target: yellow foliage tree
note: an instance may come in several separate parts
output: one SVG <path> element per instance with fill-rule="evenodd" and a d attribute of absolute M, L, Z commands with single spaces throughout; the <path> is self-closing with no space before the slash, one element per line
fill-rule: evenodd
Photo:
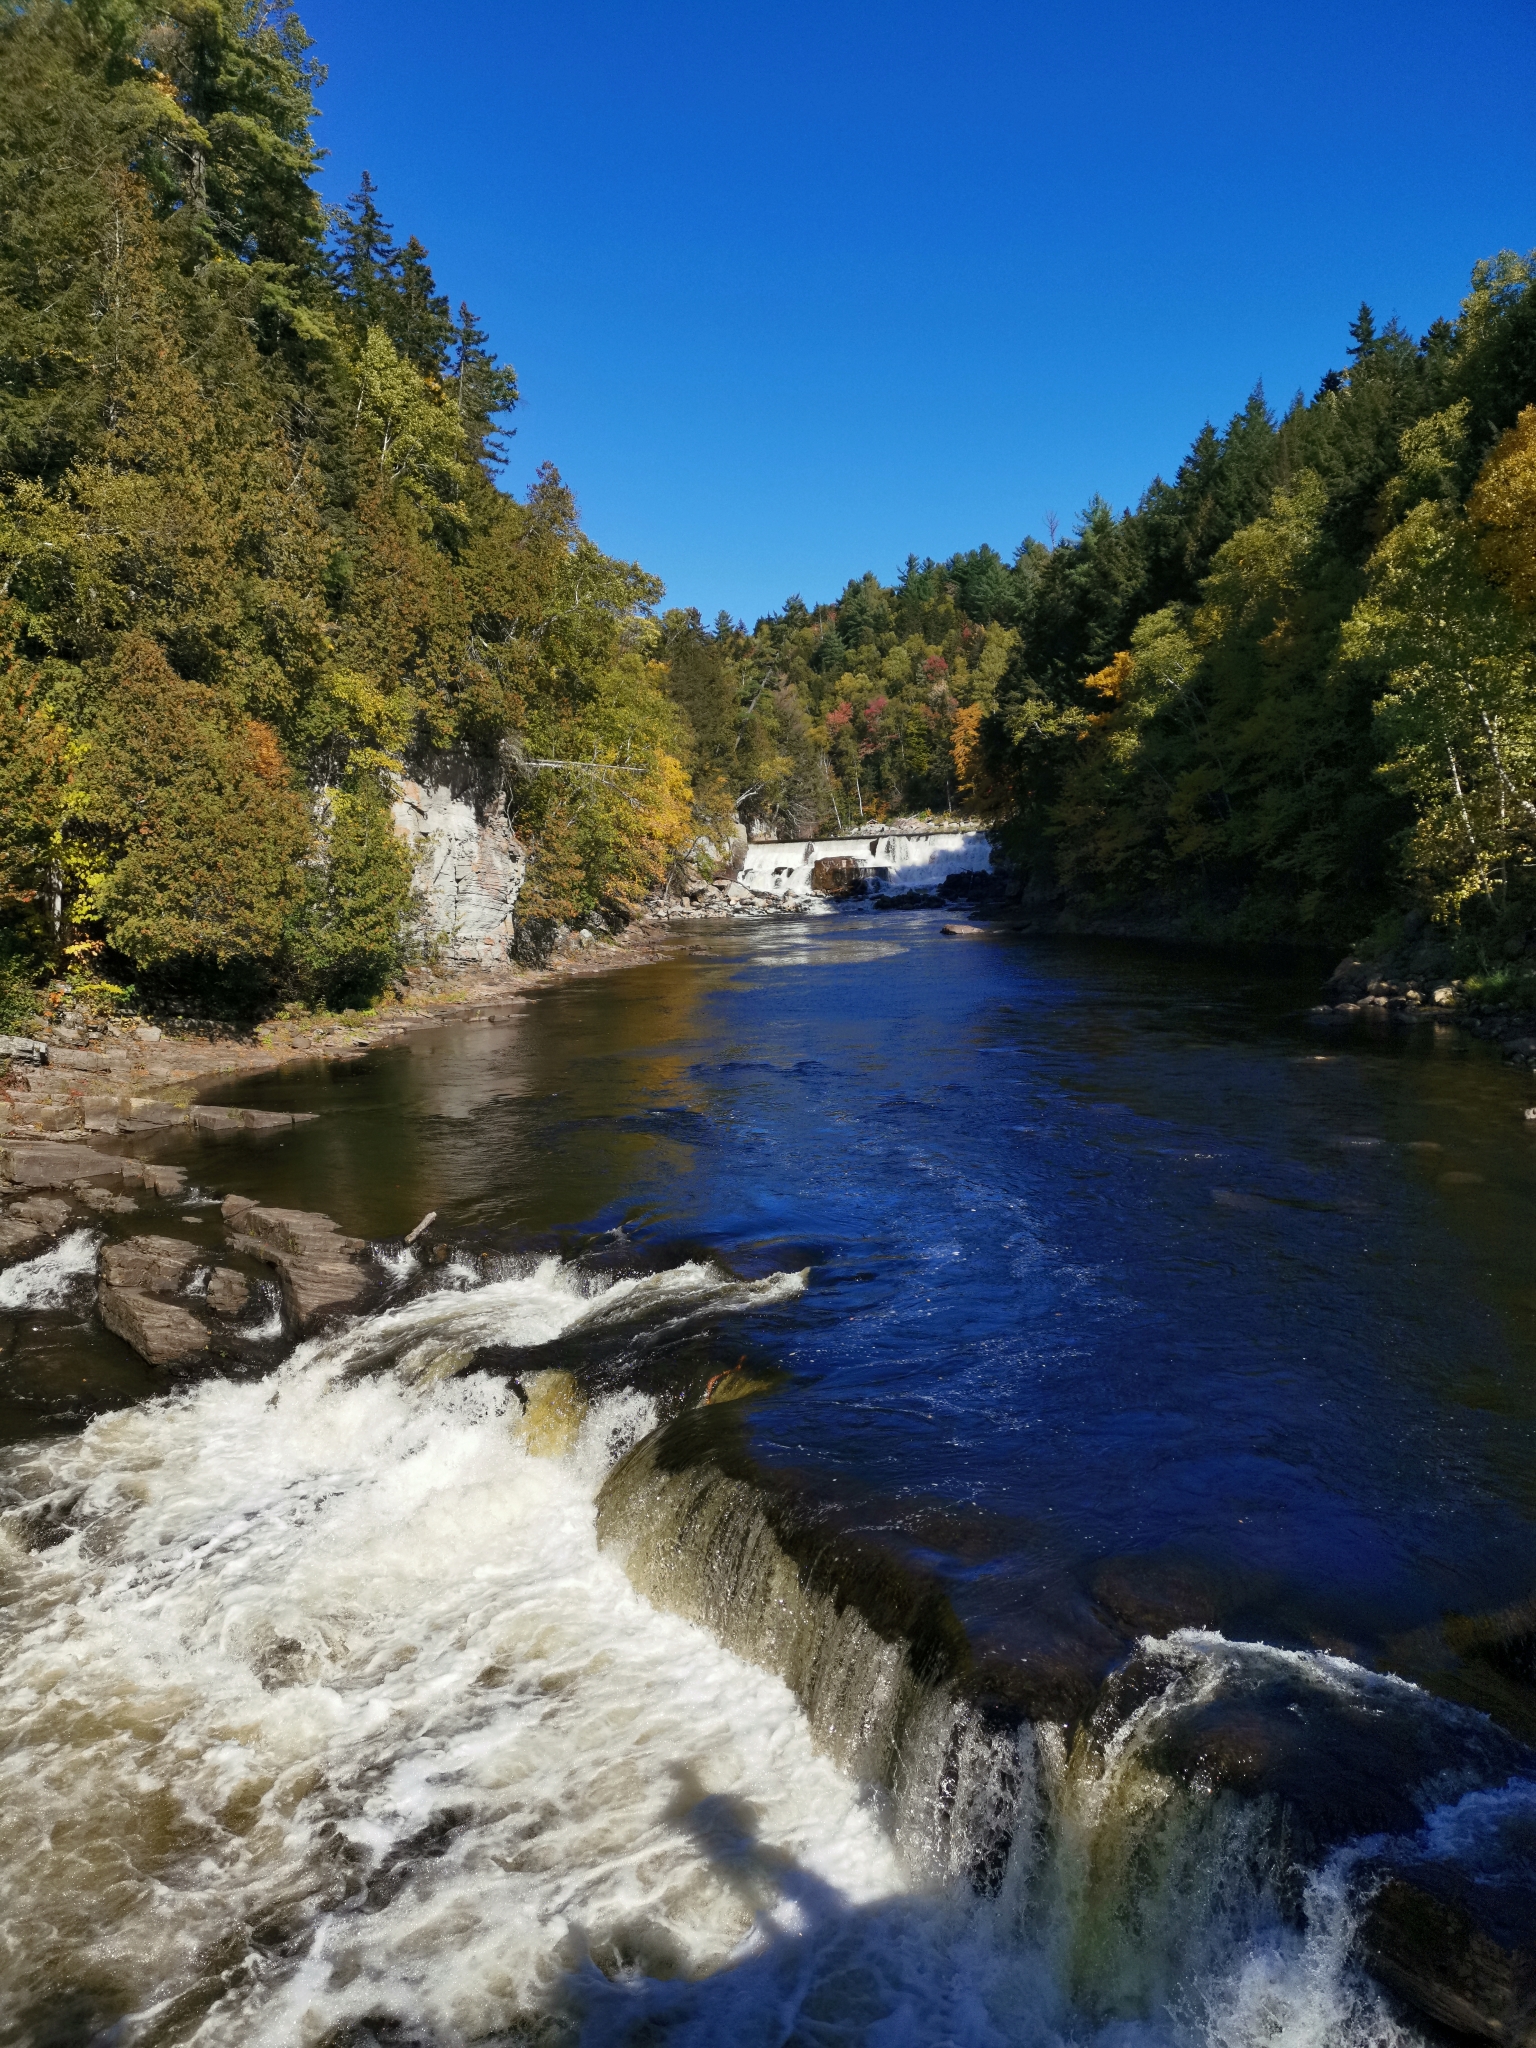
<path fill-rule="evenodd" d="M 1484 572 L 1523 610 L 1536 610 L 1536 408 L 1522 410 L 1516 425 L 1503 435 L 1491 453 L 1468 500 L 1468 514 L 1478 537 L 1478 550 Z"/>

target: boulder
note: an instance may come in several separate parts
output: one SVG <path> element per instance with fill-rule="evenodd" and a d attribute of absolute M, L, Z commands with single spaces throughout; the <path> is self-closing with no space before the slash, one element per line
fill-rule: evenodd
<path fill-rule="evenodd" d="M 8 1059 L 28 1064 L 43 1065 L 48 1063 L 49 1049 L 45 1042 L 28 1037 L 0 1034 L 0 1059 Z"/>
<path fill-rule="evenodd" d="M 10 1204 L 8 1213 L 12 1216 L 39 1223 L 53 1235 L 63 1230 L 71 1214 L 70 1204 L 65 1200 L 38 1194 Z"/>
<path fill-rule="evenodd" d="M 864 895 L 867 885 L 860 864 L 856 859 L 848 856 L 832 856 L 819 859 L 812 864 L 811 889 L 819 895 L 839 897 Z"/>
<path fill-rule="evenodd" d="M 98 1290 L 98 1307 L 103 1323 L 152 1365 L 165 1366 L 197 1356 L 207 1350 L 210 1341 L 207 1329 L 188 1309 L 149 1293 L 104 1284 Z"/>
<path fill-rule="evenodd" d="M 232 1317 L 239 1314 L 247 1305 L 250 1294 L 250 1282 L 233 1268 L 217 1267 L 211 1275 L 207 1290 L 207 1299 L 211 1307 L 221 1315 Z"/>
<path fill-rule="evenodd" d="M 198 1246 L 172 1238 L 144 1235 L 106 1246 L 102 1253 L 101 1272 L 103 1283 L 111 1287 L 155 1294 L 176 1294 L 193 1273 L 201 1254 Z"/>
<path fill-rule="evenodd" d="M 332 1219 L 318 1213 L 263 1206 L 228 1197 L 223 1206 L 226 1220 L 239 1226 L 229 1240 L 232 1248 L 276 1267 L 286 1303 L 297 1325 L 304 1329 L 328 1313 L 349 1307 L 371 1287 L 371 1278 L 357 1265 L 357 1257 L 365 1248 L 364 1241 L 344 1235 Z"/>

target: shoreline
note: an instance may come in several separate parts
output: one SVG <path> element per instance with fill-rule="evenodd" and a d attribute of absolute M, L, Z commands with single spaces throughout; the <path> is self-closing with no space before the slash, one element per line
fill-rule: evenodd
<path fill-rule="evenodd" d="M 637 922 L 617 937 L 569 950 L 541 969 L 510 962 L 495 969 L 468 968 L 417 974 L 406 997 L 386 1000 L 371 1010 L 276 1018 L 248 1027 L 205 1020 L 184 1030 L 85 1012 L 80 1024 L 50 1022 L 23 1035 L 47 1050 L 43 1062 L 13 1055 L 0 1081 L 0 1138 L 31 1142 L 126 1135 L 116 1126 L 135 1122 L 134 1108 L 163 1104 L 191 1107 L 196 1084 L 237 1080 L 314 1060 L 342 1062 L 509 1002 L 519 1002 L 546 986 L 654 962 L 687 946 L 683 935 Z"/>

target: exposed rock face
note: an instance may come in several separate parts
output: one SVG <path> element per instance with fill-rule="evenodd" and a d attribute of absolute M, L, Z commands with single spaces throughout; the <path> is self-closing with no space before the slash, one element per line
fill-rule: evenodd
<path fill-rule="evenodd" d="M 101 1272 L 105 1286 L 158 1294 L 175 1294 L 189 1279 L 199 1260 L 199 1247 L 176 1239 L 145 1235 L 107 1246 L 102 1253 Z"/>
<path fill-rule="evenodd" d="M 270 1263 L 278 1271 L 286 1304 L 300 1329 L 312 1324 L 329 1312 L 351 1306 L 371 1285 L 369 1276 L 355 1262 L 365 1242 L 344 1235 L 332 1219 L 317 1213 L 260 1206 L 240 1196 L 226 1197 L 222 1211 L 231 1228 L 230 1248 Z"/>
<path fill-rule="evenodd" d="M 184 1307 L 149 1293 L 104 1284 L 98 1291 L 98 1306 L 102 1321 L 152 1365 L 165 1366 L 190 1358 L 208 1350 L 209 1334 L 197 1317 Z"/>
<path fill-rule="evenodd" d="M 526 858 L 508 819 L 500 774 L 493 766 L 439 756 L 420 764 L 421 780 L 401 778 L 393 811 L 395 828 L 410 844 L 416 859 L 415 883 L 422 902 L 424 934 L 441 945 L 445 959 L 460 965 L 496 965 L 507 961 L 513 937 L 513 912 L 526 872 Z"/>

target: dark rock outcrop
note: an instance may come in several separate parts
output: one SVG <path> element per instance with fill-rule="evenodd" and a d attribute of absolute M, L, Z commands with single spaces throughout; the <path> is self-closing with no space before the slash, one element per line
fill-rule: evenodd
<path fill-rule="evenodd" d="M 814 892 L 822 896 L 845 897 L 861 896 L 867 893 L 867 878 L 858 860 L 847 856 L 831 856 L 817 860 L 812 866 L 811 885 Z"/>
<path fill-rule="evenodd" d="M 1364 1905 L 1359 1934 L 1360 1952 L 1373 1974 L 1417 2012 L 1468 2040 L 1499 2044 L 1499 2048 L 1536 2048 L 1536 1871 L 1528 1871 L 1523 1882 L 1474 1875 L 1454 1865 L 1432 1861 L 1391 1873 Z"/>

